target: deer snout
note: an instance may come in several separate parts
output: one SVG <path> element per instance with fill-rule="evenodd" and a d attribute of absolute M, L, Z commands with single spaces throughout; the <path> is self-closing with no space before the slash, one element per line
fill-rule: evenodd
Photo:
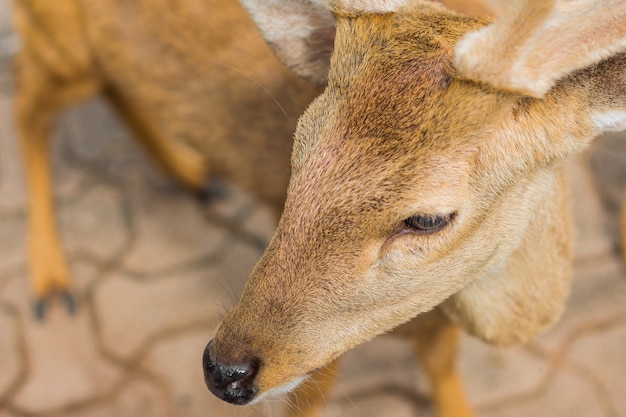
<path fill-rule="evenodd" d="M 248 403 L 254 398 L 258 391 L 255 381 L 259 368 L 260 359 L 252 357 L 233 364 L 227 363 L 221 363 L 213 358 L 211 351 L 211 342 L 209 342 L 205 349 L 203 356 L 203 369 L 205 382 L 210 391 L 219 398 L 227 402 L 238 405 L 243 405 Z"/>

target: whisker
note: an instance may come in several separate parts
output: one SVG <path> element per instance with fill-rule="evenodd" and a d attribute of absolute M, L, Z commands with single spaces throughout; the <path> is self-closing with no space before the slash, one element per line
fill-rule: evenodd
<path fill-rule="evenodd" d="M 285 109 L 271 92 L 257 80 L 251 76 L 236 68 L 230 65 L 220 62 L 219 64 L 247 78 L 259 86 L 276 104 L 292 127 L 295 127 L 291 119 Z"/>

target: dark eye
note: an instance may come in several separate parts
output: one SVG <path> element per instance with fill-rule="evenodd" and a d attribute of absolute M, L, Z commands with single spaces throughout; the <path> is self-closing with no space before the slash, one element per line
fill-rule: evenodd
<path fill-rule="evenodd" d="M 417 215 L 405 219 L 403 223 L 405 227 L 420 234 L 432 234 L 441 230 L 447 226 L 451 222 L 454 217 L 454 212 L 449 214 Z"/>

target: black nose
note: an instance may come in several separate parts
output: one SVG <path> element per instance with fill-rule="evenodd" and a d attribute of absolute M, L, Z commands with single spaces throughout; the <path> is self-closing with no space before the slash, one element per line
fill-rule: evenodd
<path fill-rule="evenodd" d="M 214 361 L 211 355 L 211 341 L 204 350 L 203 359 L 203 367 L 205 382 L 210 391 L 219 398 L 230 403 L 238 405 L 243 405 L 249 403 L 254 397 L 259 389 L 253 384 L 259 367 L 259 360 L 254 358 L 235 364 L 225 364 Z"/>

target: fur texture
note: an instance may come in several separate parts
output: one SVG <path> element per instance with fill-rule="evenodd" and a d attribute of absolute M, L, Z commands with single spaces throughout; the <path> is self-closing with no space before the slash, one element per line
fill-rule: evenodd
<path fill-rule="evenodd" d="M 16 64 L 18 84 L 16 113 L 25 156 L 29 189 L 30 238 L 29 243 L 32 285 L 36 298 L 41 300 L 70 289 L 70 277 L 55 224 L 48 152 L 50 131 L 59 112 L 95 94 L 103 93 L 160 164 L 193 190 L 202 190 L 212 176 L 225 177 L 239 184 L 273 207 L 278 215 L 283 206 L 289 175 L 289 157 L 292 144 L 292 134 L 297 118 L 319 91 L 292 74 L 275 58 L 243 9 L 234 1 L 208 0 L 186 0 L 177 2 L 108 0 L 93 1 L 63 0 L 52 2 L 32 0 L 14 0 L 15 25 L 24 41 Z"/>
<path fill-rule="evenodd" d="M 244 6 L 253 18 L 270 46 L 276 54 L 294 73 L 319 84 L 325 84 L 329 61 L 332 50 L 332 41 L 334 37 L 335 25 L 334 18 L 319 0 L 308 2 L 303 2 L 295 0 L 270 0 L 266 2 L 260 2 L 256 0 L 240 0 Z M 311 47 L 311 42 L 316 47 Z"/>
<path fill-rule="evenodd" d="M 580 50 L 558 62 L 548 76 L 550 88 L 538 95 L 530 85 L 522 88 L 499 84 L 499 67 L 483 75 L 496 77 L 493 83 L 468 81 L 467 70 L 458 60 L 461 39 L 493 30 L 490 21 L 457 15 L 427 2 L 416 2 L 393 13 L 377 14 L 335 10 L 337 28 L 327 87 L 299 119 L 292 159 L 292 174 L 285 209 L 274 238 L 249 279 L 239 303 L 224 320 L 210 348 L 215 362 L 235 364 L 257 357 L 261 364 L 254 381 L 261 394 L 324 366 L 354 346 L 426 313 L 441 314 L 467 331 L 495 345 L 527 341 L 558 319 L 569 291 L 571 243 L 567 188 L 560 164 L 585 148 L 607 123 L 597 121 L 607 114 L 626 110 L 626 54 L 616 54 L 612 41 L 600 42 L 591 61 Z M 515 39 L 532 39 L 523 54 L 536 57 L 548 52 L 543 45 L 569 45 L 575 35 L 568 29 L 561 40 L 555 28 L 548 33 L 555 38 L 537 43 L 534 36 L 535 20 L 530 19 L 530 28 Z M 452 219 L 434 233 L 408 227 L 407 218 Z M 602 28 L 610 11 L 593 11 L 591 21 L 582 26 L 585 37 Z M 531 0 L 501 22 L 506 22 L 537 3 Z M 467 411 L 448 411 L 440 404 L 441 416 L 467 416 Z M 560 10 L 539 8 L 542 16 L 560 14 Z M 446 397 L 451 404 L 459 398 Z"/>
<path fill-rule="evenodd" d="M 626 34 L 623 28 L 626 17 L 626 3 L 619 0 L 596 1 L 592 0 L 511 1 L 511 8 L 495 23 L 478 31 L 469 33 L 458 43 L 455 62 L 460 73 L 469 79 L 486 83 L 497 88 L 515 91 L 534 97 L 542 97 L 552 88 L 556 81 L 568 74 L 596 63 L 626 49 Z"/>

